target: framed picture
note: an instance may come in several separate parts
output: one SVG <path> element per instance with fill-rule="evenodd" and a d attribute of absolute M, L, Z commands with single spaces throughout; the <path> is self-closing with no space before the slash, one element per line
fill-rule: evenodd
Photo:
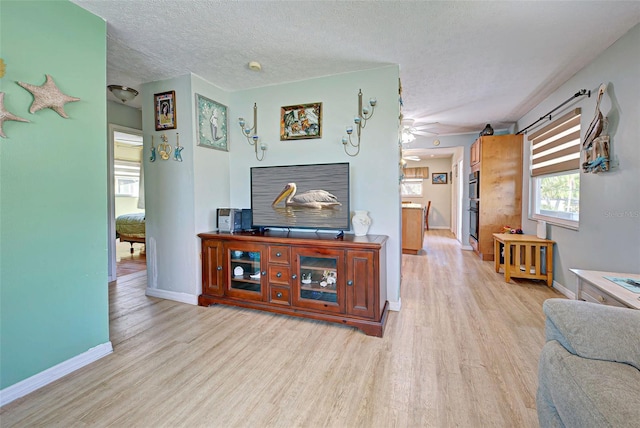
<path fill-rule="evenodd" d="M 228 123 L 227 106 L 196 93 L 195 98 L 197 133 L 197 145 L 200 146 L 219 150 L 228 151 Z"/>
<path fill-rule="evenodd" d="M 159 131 L 177 128 L 176 108 L 175 99 L 175 90 L 161 93 L 154 94 L 155 112 L 155 127 L 156 131 Z"/>
<path fill-rule="evenodd" d="M 447 184 L 448 180 L 448 173 L 444 172 L 446 173 L 432 173 L 432 184 Z"/>
<path fill-rule="evenodd" d="M 280 141 L 288 140 L 303 139 L 321 138 L 322 125 L 322 103 L 314 103 L 310 104 L 305 104 L 281 107 Z"/>

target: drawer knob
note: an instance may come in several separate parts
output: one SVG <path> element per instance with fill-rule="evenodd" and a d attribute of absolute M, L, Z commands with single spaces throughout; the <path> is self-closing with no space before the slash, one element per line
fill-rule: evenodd
<path fill-rule="evenodd" d="M 282 292 L 277 292 L 276 295 L 277 298 L 282 298 L 283 295 Z"/>
<path fill-rule="evenodd" d="M 282 253 L 281 255 L 281 252 L 277 252 L 276 255 L 276 257 L 281 257 Z"/>
<path fill-rule="evenodd" d="M 295 280 L 297 277 L 296 273 L 295 275 L 294 273 L 292 276 L 292 280 L 293 278 Z"/>
<path fill-rule="evenodd" d="M 221 266 L 217 266 L 217 270 L 220 271 L 224 268 Z"/>
<path fill-rule="evenodd" d="M 282 275 L 281 271 L 280 273 L 279 271 L 276 275 L 277 278 L 280 278 Z"/>
<path fill-rule="evenodd" d="M 266 271 L 262 271 L 261 274 L 262 276 L 266 276 L 267 274 L 267 272 Z"/>
<path fill-rule="evenodd" d="M 347 280 L 347 284 L 348 286 L 352 286 L 353 285 L 353 281 L 352 280 L 349 280 L 348 282 Z"/>

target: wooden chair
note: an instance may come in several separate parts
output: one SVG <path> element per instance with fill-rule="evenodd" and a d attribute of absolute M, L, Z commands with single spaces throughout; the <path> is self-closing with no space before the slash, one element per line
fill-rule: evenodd
<path fill-rule="evenodd" d="M 428 221 L 430 209 L 431 203 L 431 201 L 428 201 L 427 208 L 425 212 L 425 223 L 426 229 L 428 232 L 429 228 L 429 221 Z"/>

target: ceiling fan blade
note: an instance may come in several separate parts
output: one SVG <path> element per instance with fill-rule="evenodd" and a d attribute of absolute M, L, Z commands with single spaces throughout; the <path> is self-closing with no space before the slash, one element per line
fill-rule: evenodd
<path fill-rule="evenodd" d="M 411 132 L 415 135 L 427 136 L 434 135 L 439 135 L 439 133 L 431 131 L 425 130 L 417 130 L 413 132 Z"/>
<path fill-rule="evenodd" d="M 413 127 L 417 130 L 422 130 L 427 129 L 429 128 L 434 126 L 432 125 L 438 125 L 441 123 L 437 122 L 433 122 L 429 123 L 421 123 Z"/>

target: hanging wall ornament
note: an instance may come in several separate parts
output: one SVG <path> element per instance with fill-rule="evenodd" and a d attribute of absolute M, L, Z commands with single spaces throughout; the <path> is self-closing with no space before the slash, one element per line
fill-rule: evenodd
<path fill-rule="evenodd" d="M 80 98 L 72 97 L 61 92 L 58 88 L 50 75 L 46 75 L 46 81 L 42 86 L 37 86 L 21 82 L 16 83 L 33 94 L 34 100 L 29 110 L 32 114 L 38 111 L 46 108 L 50 108 L 64 118 L 68 118 L 68 116 L 64 110 L 64 105 L 69 102 L 80 101 Z"/>
<path fill-rule="evenodd" d="M 4 99 L 5 93 L 0 91 L 0 137 L 7 138 L 3 130 L 3 125 L 5 121 L 9 121 L 30 122 L 23 118 L 17 116 L 11 113 L 5 109 L 4 104 Z"/>
<path fill-rule="evenodd" d="M 168 160 L 172 151 L 172 147 L 168 143 L 168 139 L 166 135 L 167 134 L 162 134 L 161 137 L 163 143 L 159 144 L 158 147 L 158 155 L 159 153 L 161 159 L 164 160 Z"/>
<path fill-rule="evenodd" d="M 184 147 L 179 145 L 179 133 L 176 133 L 176 146 L 174 150 L 174 160 L 177 161 L 181 162 L 183 161 L 181 153 Z"/>
<path fill-rule="evenodd" d="M 154 145 L 154 136 L 152 136 L 151 143 L 151 151 L 150 162 L 155 162 L 156 158 L 156 149 Z"/>

